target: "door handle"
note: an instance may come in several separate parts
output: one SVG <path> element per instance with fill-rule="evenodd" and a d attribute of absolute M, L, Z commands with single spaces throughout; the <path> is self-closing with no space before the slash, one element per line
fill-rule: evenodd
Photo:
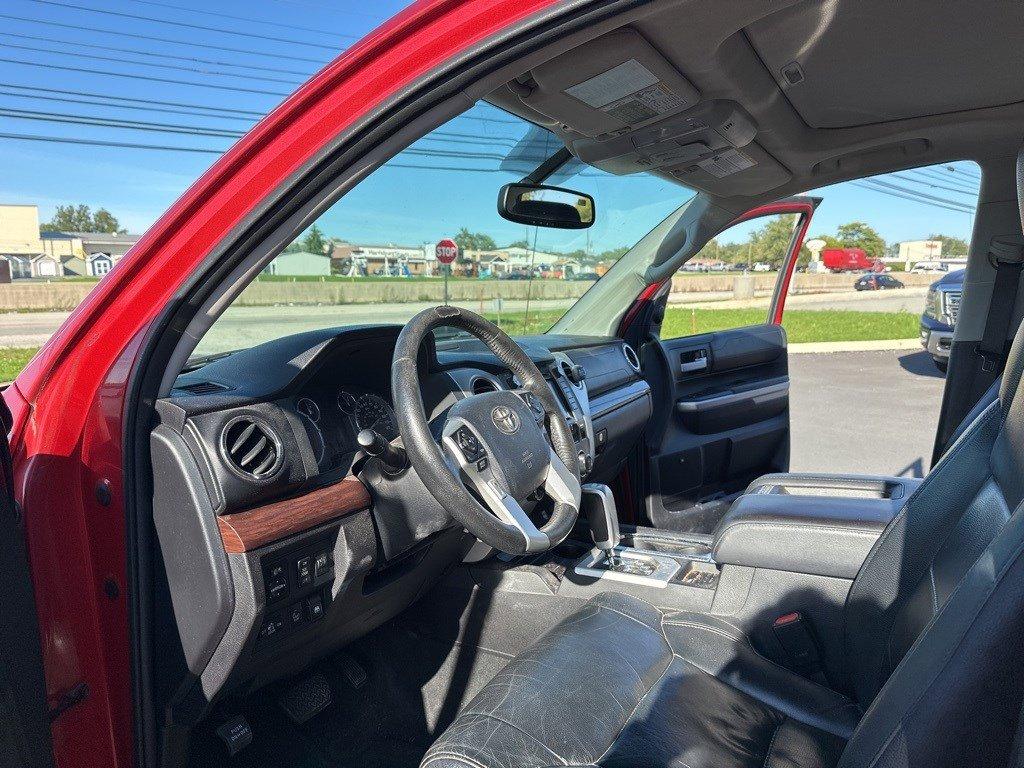
<path fill-rule="evenodd" d="M 680 357 L 680 372 L 687 373 L 708 369 L 708 355 L 706 349 L 697 349 L 691 351 L 682 353 Z"/>

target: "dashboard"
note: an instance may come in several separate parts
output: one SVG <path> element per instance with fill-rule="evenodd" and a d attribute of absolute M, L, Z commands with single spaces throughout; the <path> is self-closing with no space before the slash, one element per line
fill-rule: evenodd
<path fill-rule="evenodd" d="M 211 702 L 224 692 L 259 687 L 367 632 L 409 605 L 453 564 L 479 548 L 479 542 L 451 519 L 410 467 L 397 475 L 361 451 L 355 436 L 369 428 L 396 445 L 401 443 L 390 385 L 391 359 L 400 326 L 364 326 L 299 333 L 221 358 L 180 376 L 169 396 L 155 403 L 159 421 L 152 433 L 153 522 L 163 556 L 169 614 L 173 614 L 181 647 L 168 649 L 168 658 L 180 657 Z M 586 481 L 607 482 L 616 476 L 651 415 L 651 394 L 634 352 L 619 339 L 541 336 L 516 339 L 543 372 L 574 438 Z M 480 341 L 459 337 L 423 345 L 418 362 L 421 391 L 430 426 L 439 439 L 448 409 L 458 400 L 491 390 L 518 388 L 517 380 Z"/>

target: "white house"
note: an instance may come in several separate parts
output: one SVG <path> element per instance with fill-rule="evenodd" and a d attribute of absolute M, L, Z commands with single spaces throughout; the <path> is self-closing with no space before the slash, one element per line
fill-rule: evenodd
<path fill-rule="evenodd" d="M 88 275 L 92 276 L 101 277 L 107 274 L 111 270 L 115 263 L 111 254 L 100 252 L 89 255 L 86 259 L 86 270 Z"/>

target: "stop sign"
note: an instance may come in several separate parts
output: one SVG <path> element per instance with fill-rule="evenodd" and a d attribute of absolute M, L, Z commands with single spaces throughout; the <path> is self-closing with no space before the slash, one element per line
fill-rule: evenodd
<path fill-rule="evenodd" d="M 458 255 L 459 248 L 456 242 L 449 238 L 444 238 L 438 242 L 435 248 L 435 254 L 438 261 L 443 264 L 447 265 L 453 263 Z"/>

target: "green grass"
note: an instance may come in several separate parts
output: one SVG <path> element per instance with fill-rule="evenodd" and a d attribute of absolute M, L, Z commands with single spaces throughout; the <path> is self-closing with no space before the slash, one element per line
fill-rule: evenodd
<path fill-rule="evenodd" d="M 38 346 L 33 348 L 0 348 L 0 382 L 9 382 L 15 378 L 35 354 L 38 350 Z"/>
<path fill-rule="evenodd" d="M 864 312 L 844 310 L 788 310 L 784 313 L 783 322 L 790 343 L 904 339 L 917 337 L 919 328 L 919 316 L 906 312 Z M 662 329 L 662 338 L 671 338 L 739 327 L 765 322 L 766 313 L 764 309 L 701 309 L 669 308 Z"/>
<path fill-rule="evenodd" d="M 914 338 L 918 335 L 919 317 L 908 312 L 867 312 L 835 310 L 786 310 L 783 323 L 790 343 L 899 339 Z M 746 326 L 765 322 L 766 310 L 761 308 L 737 309 L 669 308 L 662 328 L 662 338 L 673 338 Z M 545 332 L 562 314 L 556 311 L 530 312 L 529 325 L 524 327 L 524 313 L 503 313 L 500 324 L 505 331 L 519 336 Z M 493 313 L 487 313 L 488 320 L 498 323 L 498 316 Z"/>

